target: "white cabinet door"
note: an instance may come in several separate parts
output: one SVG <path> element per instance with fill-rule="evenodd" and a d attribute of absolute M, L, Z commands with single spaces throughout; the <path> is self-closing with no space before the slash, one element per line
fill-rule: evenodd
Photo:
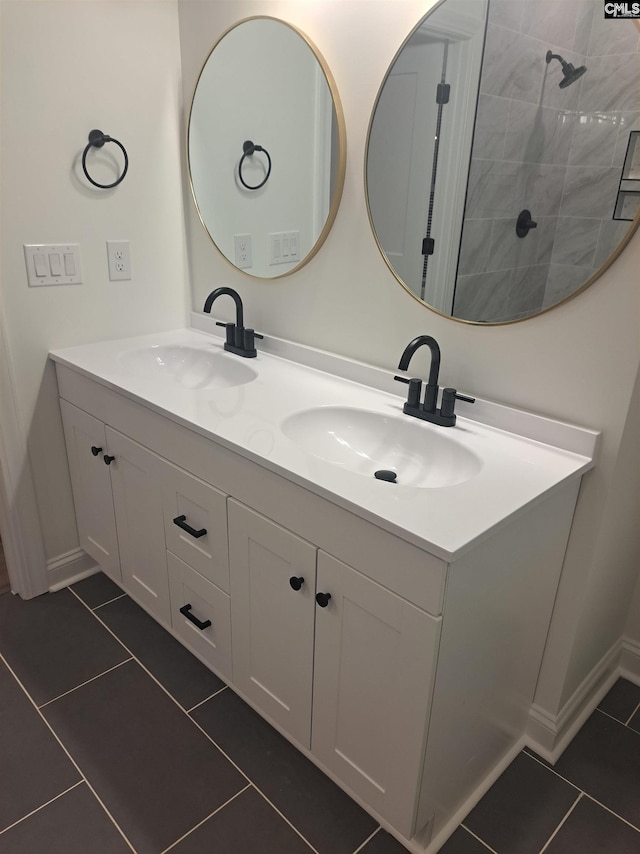
<path fill-rule="evenodd" d="M 166 544 L 168 549 L 221 589 L 228 592 L 229 584 L 226 495 L 198 478 L 167 462 L 163 470 Z"/>
<path fill-rule="evenodd" d="M 412 837 L 418 782 L 421 774 L 441 622 L 332 557 L 318 551 L 317 594 L 331 594 L 326 607 L 316 606 L 316 640 L 313 703 L 312 751 L 324 765 L 408 838 Z"/>
<path fill-rule="evenodd" d="M 123 585 L 140 604 L 161 622 L 170 626 L 170 612 L 162 494 L 162 468 L 165 464 L 163 460 L 142 446 L 106 426 L 109 454 L 114 458 L 109 466 L 111 477 L 119 543 Z"/>
<path fill-rule="evenodd" d="M 228 503 L 233 672 L 235 686 L 259 709 L 301 744 L 309 748 L 313 665 L 315 571 L 316 547 L 233 500 Z"/>
<path fill-rule="evenodd" d="M 60 401 L 73 492 L 80 545 L 100 566 L 103 571 L 118 583 L 121 579 L 120 563 L 109 466 L 104 464 L 104 455 L 108 453 L 105 428 L 102 422 L 66 401 Z"/>

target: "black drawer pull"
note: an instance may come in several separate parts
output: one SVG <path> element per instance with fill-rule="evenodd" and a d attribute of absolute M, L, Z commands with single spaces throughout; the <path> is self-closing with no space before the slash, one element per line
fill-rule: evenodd
<path fill-rule="evenodd" d="M 294 591 L 299 591 L 304 583 L 304 577 L 298 577 L 292 576 L 289 580 L 290 585 Z"/>
<path fill-rule="evenodd" d="M 106 465 L 109 465 L 115 460 L 115 456 L 111 456 L 111 455 L 106 454 L 103 456 L 103 460 Z"/>
<path fill-rule="evenodd" d="M 207 528 L 202 528 L 197 530 L 190 526 L 186 521 L 186 515 L 181 515 L 174 518 L 173 523 L 192 536 L 192 537 L 197 539 L 203 536 L 207 533 Z"/>
<path fill-rule="evenodd" d="M 182 614 L 189 620 L 196 625 L 197 628 L 202 631 L 212 625 L 211 620 L 201 621 L 191 613 L 192 604 L 186 604 L 179 609 L 180 613 Z"/>
<path fill-rule="evenodd" d="M 94 456 L 98 456 L 101 453 L 103 449 L 92 444 L 91 448 L 91 452 Z"/>
<path fill-rule="evenodd" d="M 316 601 L 319 606 L 324 608 L 328 606 L 329 600 L 332 598 L 330 593 L 320 592 L 316 594 Z"/>

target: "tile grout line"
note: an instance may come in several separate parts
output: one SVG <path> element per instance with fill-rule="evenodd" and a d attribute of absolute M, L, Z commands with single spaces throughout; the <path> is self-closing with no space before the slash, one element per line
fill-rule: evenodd
<path fill-rule="evenodd" d="M 525 754 L 530 758 L 535 761 L 548 771 L 549 771 L 562 780 L 568 784 L 578 792 L 582 792 L 583 790 L 570 780 L 562 775 L 551 766 L 542 761 L 540 757 L 532 753 Z"/>
<path fill-rule="evenodd" d="M 266 795 L 253 781 L 251 784 L 258 793 L 269 805 L 294 831 L 298 835 L 314 854 L 318 854 L 317 850 L 305 836 L 301 832 L 273 803 Z M 207 733 L 204 734 L 209 737 Z M 213 739 L 211 739 L 214 744 Z"/>
<path fill-rule="evenodd" d="M 33 699 L 4 656 L 0 653 L 0 659 L 6 666 L 33 706 L 37 713 L 69 759 L 100 805 L 133 853 L 136 854 L 135 849 L 106 806 L 82 771 L 80 767 L 48 721 Z"/>
<path fill-rule="evenodd" d="M 629 726 L 630 722 L 640 708 L 640 701 L 632 713 L 629 717 L 625 722 L 625 726 Z M 632 729 L 634 728 L 628 727 Z"/>
<path fill-rule="evenodd" d="M 92 612 L 107 605 L 119 600 L 119 599 L 124 598 L 127 594 L 123 592 L 122 594 L 104 602 L 103 602 L 96 606 L 92 608 L 85 602 L 81 598 L 78 594 L 74 594 L 88 607 L 89 607 Z"/>
<path fill-rule="evenodd" d="M 0 830 L 0 836 L 25 820 L 37 813 L 77 787 L 83 784 L 84 780 L 80 779 L 74 784 L 39 806 L 29 812 L 6 827 Z"/>
<path fill-rule="evenodd" d="M 588 792 L 579 788 L 571 781 L 554 770 L 553 767 L 548 766 L 535 755 L 531 754 L 526 754 L 531 758 L 556 775 L 560 779 L 572 786 L 572 787 L 597 804 L 628 825 L 635 830 L 640 833 L 640 827 L 635 826 L 629 821 L 601 802 L 595 797 Z M 621 724 L 619 720 L 612 718 L 612 719 Z M 608 713 L 602 713 L 606 715 Z"/>
<path fill-rule="evenodd" d="M 195 710 L 205 703 L 209 700 L 215 697 L 229 687 L 225 684 L 225 685 L 204 699 L 195 704 L 194 706 L 186 710 L 186 713 L 189 715 Z"/>
<path fill-rule="evenodd" d="M 160 688 L 187 718 L 211 743 L 225 758 L 256 790 L 264 799 L 296 833 L 309 847 L 314 854 L 318 854 L 316 849 L 284 814 L 278 809 L 258 786 L 250 778 L 227 754 L 207 732 L 186 711 L 167 689 L 145 666 L 99 616 L 83 602 L 81 598 L 69 587 L 72 593 L 94 617 L 123 647 L 130 654 L 132 659 Z"/>
<path fill-rule="evenodd" d="M 370 841 L 378 834 L 381 829 L 381 826 L 378 826 L 355 850 L 352 854 L 359 854 Z"/>
<path fill-rule="evenodd" d="M 248 782 L 245 787 L 240 790 L 208 815 L 180 837 L 173 842 L 160 853 L 162 854 L 166 854 L 187 837 L 238 797 L 244 792 L 251 788 L 252 784 Z"/>
<path fill-rule="evenodd" d="M 593 713 L 598 712 L 612 720 L 616 721 L 620 725 L 634 733 L 639 734 L 639 731 L 629 726 L 628 727 L 628 723 L 635 714 L 638 708 L 640 708 L 640 703 L 639 705 L 631 716 L 627 722 L 621 720 L 604 711 L 597 706 Z"/>
<path fill-rule="evenodd" d="M 46 702 L 37 707 L 41 709 L 72 693 L 82 687 L 92 682 L 106 674 L 120 667 L 124 664 L 132 660 L 128 658 L 108 669 L 83 682 L 82 682 L 65 692 Z"/>
<path fill-rule="evenodd" d="M 584 796 L 595 803 L 599 806 L 630 827 L 637 832 L 640 833 L 640 827 L 633 824 L 622 816 L 617 813 L 612 809 L 587 792 L 583 792 Z"/>
<path fill-rule="evenodd" d="M 626 723 L 613 715 L 598 707 L 593 711 L 597 711 L 608 718 L 626 727 Z"/>
<path fill-rule="evenodd" d="M 497 852 L 491 847 L 480 837 L 462 822 L 458 827 L 461 827 L 468 833 L 485 847 L 486 847 L 488 851 L 492 854 L 497 854 Z"/>
<path fill-rule="evenodd" d="M 539 854 L 543 854 L 566 822 L 575 809 L 577 805 L 584 796 L 582 790 L 572 805 L 551 835 L 539 853 Z"/>

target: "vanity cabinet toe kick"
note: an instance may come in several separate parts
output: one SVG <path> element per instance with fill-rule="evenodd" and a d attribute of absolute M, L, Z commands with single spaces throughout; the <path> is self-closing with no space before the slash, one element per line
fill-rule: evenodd
<path fill-rule="evenodd" d="M 579 484 L 577 478 L 449 565 L 433 555 L 118 392 L 58 363 L 56 369 L 80 543 L 105 573 L 298 748 L 414 851 L 431 851 L 430 838 L 445 830 L 464 804 L 471 803 L 487 777 L 523 739 Z"/>

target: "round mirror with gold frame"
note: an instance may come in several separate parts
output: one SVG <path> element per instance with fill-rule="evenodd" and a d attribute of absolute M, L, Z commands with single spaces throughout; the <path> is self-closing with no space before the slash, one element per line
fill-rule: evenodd
<path fill-rule="evenodd" d="M 274 18 L 258 16 L 240 21 L 224 33 L 211 50 L 197 80 L 191 106 L 187 134 L 188 169 L 193 197 L 202 223 L 217 249 L 233 265 L 254 278 L 267 279 L 285 276 L 307 264 L 325 240 L 335 218 L 343 188 L 346 164 L 346 137 L 343 113 L 337 89 L 327 64 L 311 41 L 295 26 Z"/>
<path fill-rule="evenodd" d="M 370 122 L 365 161 L 365 184 L 370 221 L 381 253 L 397 280 L 420 302 L 441 314 L 466 322 L 498 324 L 526 319 L 568 300 L 593 283 L 621 252 L 640 222 L 640 33 L 637 20 L 603 20 L 601 3 L 569 0 L 552 4 L 531 0 L 523 4 L 501 0 L 442 0 L 417 25 L 397 52 L 378 94 Z"/>

